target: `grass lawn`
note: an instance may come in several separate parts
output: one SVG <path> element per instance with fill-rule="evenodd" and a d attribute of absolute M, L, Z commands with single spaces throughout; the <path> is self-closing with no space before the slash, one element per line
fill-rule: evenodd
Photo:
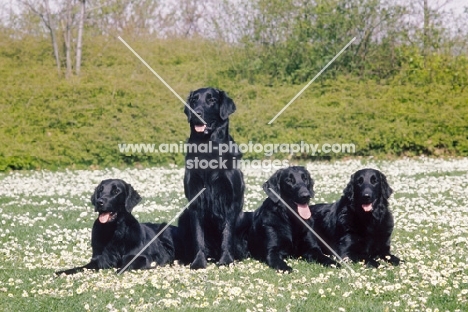
<path fill-rule="evenodd" d="M 390 161 L 357 160 L 307 163 L 307 167 L 316 181 L 316 197 L 313 202 L 330 202 L 337 199 L 354 171 L 364 167 L 374 167 L 385 173 L 394 193 L 390 201 L 395 220 L 395 230 L 393 236 L 393 253 L 406 261 L 396 268 L 383 263 L 378 269 L 367 269 L 361 264 L 351 264 L 354 274 L 344 267 L 340 269 L 327 268 L 299 260 L 288 261 L 294 270 L 292 274 L 280 274 L 268 268 L 265 264 L 249 259 L 228 267 L 218 267 L 211 263 L 206 270 L 193 271 L 177 264 L 152 270 L 127 272 L 120 276 L 111 270 L 56 277 L 53 271 L 87 263 L 91 256 L 90 237 L 91 227 L 96 215 L 90 203 L 90 197 L 96 185 L 105 178 L 121 178 L 132 184 L 144 199 L 133 211 L 140 222 L 155 222 L 170 221 L 187 203 L 183 193 L 183 168 L 118 169 L 49 172 L 45 171 L 15 172 L 0 174 L 0 306 L 0 311 L 112 311 L 157 310 L 191 311 L 204 310 L 229 311 L 468 311 L 468 158 L 446 160 L 422 158 Z M 254 210 L 265 197 L 260 185 L 273 173 L 245 170 L 246 190 L 244 210 Z"/>

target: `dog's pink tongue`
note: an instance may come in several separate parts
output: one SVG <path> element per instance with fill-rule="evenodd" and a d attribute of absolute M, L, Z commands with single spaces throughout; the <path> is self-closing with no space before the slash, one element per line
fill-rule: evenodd
<path fill-rule="evenodd" d="M 204 132 L 204 131 L 206 127 L 206 125 L 195 125 L 194 127 L 196 132 Z"/>
<path fill-rule="evenodd" d="M 107 213 L 101 213 L 99 216 L 99 221 L 102 223 L 106 223 L 110 220 L 111 216 L 111 213 L 109 212 L 105 212 Z"/>
<path fill-rule="evenodd" d="M 310 218 L 311 216 L 311 212 L 308 205 L 306 204 L 299 204 L 295 203 L 297 204 L 298 212 L 301 217 L 306 220 Z"/>
<path fill-rule="evenodd" d="M 368 204 L 363 204 L 362 207 L 365 212 L 369 212 L 373 210 L 373 208 L 372 203 Z"/>

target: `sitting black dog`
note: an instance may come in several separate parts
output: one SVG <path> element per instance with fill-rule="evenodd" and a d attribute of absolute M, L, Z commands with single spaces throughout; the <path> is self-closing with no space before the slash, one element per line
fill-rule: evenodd
<path fill-rule="evenodd" d="M 314 220 L 314 230 L 344 259 L 348 258 L 355 262 L 362 260 L 370 267 L 378 267 L 377 257 L 383 259 L 394 265 L 399 265 L 400 259 L 390 253 L 390 240 L 394 225 L 393 217 L 388 207 L 388 200 L 393 192 L 384 174 L 377 170 L 371 169 L 362 169 L 353 174 L 340 200 L 331 204 L 319 204 L 311 206 L 312 215 Z"/>
<path fill-rule="evenodd" d="M 182 214 L 179 219 L 179 229 L 185 245 L 185 253 L 182 263 L 189 264 L 191 269 L 201 269 L 207 267 L 207 259 L 212 259 L 220 265 L 227 265 L 233 262 L 236 257 L 235 239 L 234 234 L 237 219 L 242 210 L 244 190 L 243 174 L 236 166 L 236 161 L 243 157 L 229 132 L 229 117 L 236 109 L 234 102 L 224 91 L 212 88 L 203 88 L 191 92 L 187 102 L 191 109 L 184 108 L 190 124 L 190 136 L 187 144 L 192 148 L 186 153 L 186 165 L 184 179 L 184 188 L 186 197 L 190 202 L 204 187 L 205 189 Z"/>
<path fill-rule="evenodd" d="M 90 262 L 83 266 L 56 272 L 56 274 L 73 274 L 88 269 L 96 270 L 112 268 L 124 268 L 167 224 L 140 223 L 132 216 L 131 211 L 139 202 L 141 198 L 131 185 L 119 179 L 109 179 L 101 182 L 96 188 L 91 201 L 99 215 L 93 226 L 91 239 L 92 251 L 92 258 Z M 161 266 L 172 263 L 175 258 L 175 250 L 178 240 L 176 227 L 170 226 L 156 239 L 129 265 L 127 269 L 150 269 L 152 261 Z"/>
<path fill-rule="evenodd" d="M 293 269 L 283 260 L 287 257 L 301 257 L 308 261 L 315 261 L 327 266 L 332 265 L 340 266 L 333 260 L 323 254 L 313 233 L 298 218 L 303 218 L 311 228 L 313 221 L 308 204 L 310 199 L 314 196 L 313 188 L 314 182 L 305 167 L 295 166 L 279 170 L 262 186 L 268 197 L 252 216 L 247 212 L 242 215 L 240 224 L 249 222 L 249 218 L 252 218 L 252 224 L 247 238 L 248 242 L 248 249 L 251 255 L 258 260 L 265 261 L 271 268 L 282 271 L 290 271 Z M 293 212 L 280 201 L 276 194 L 280 195 L 283 200 L 295 211 Z"/>

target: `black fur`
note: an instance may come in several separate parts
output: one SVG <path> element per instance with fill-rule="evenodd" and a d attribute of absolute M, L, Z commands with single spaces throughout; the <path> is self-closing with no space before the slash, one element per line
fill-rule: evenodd
<path fill-rule="evenodd" d="M 198 151 L 188 150 L 186 154 L 186 166 L 184 180 L 184 188 L 186 197 L 190 202 L 205 186 L 206 190 L 184 211 L 179 220 L 179 225 L 185 245 L 185 255 L 182 263 L 191 263 L 190 268 L 195 269 L 206 268 L 208 258 L 214 259 L 221 265 L 226 265 L 232 263 L 236 257 L 234 243 L 234 232 L 236 225 L 236 221 L 242 209 L 244 191 L 245 187 L 242 172 L 235 167 L 235 161 L 242 156 L 229 133 L 229 117 L 236 109 L 234 102 L 228 97 L 224 91 L 212 88 L 203 88 L 190 93 L 188 104 L 197 113 L 195 114 L 186 107 L 184 111 L 188 118 L 191 131 L 188 143 L 197 147 Z M 195 166 L 196 161 L 202 161 L 218 163 L 218 168 L 200 168 Z M 228 151 L 220 155 L 218 148 L 221 144 L 229 144 L 232 148 Z M 210 146 L 214 147 L 211 152 L 200 152 L 198 148 Z M 198 116 L 207 122 L 205 128 Z"/>
<path fill-rule="evenodd" d="M 389 209 L 388 199 L 393 192 L 384 174 L 377 170 L 371 169 L 363 169 L 354 173 L 345 189 L 340 200 L 331 204 L 319 204 L 311 206 L 312 215 L 314 220 L 314 229 L 343 259 L 348 258 L 355 262 L 362 260 L 370 267 L 378 267 L 377 257 L 383 259 L 394 265 L 399 265 L 400 259 L 390 253 L 390 246 L 391 236 L 394 226 L 393 217 Z M 364 206 L 369 210 L 372 206 L 372 211 L 365 211 Z M 329 251 L 323 247 L 324 253 Z"/>
<path fill-rule="evenodd" d="M 93 226 L 91 239 L 92 251 L 92 258 L 90 262 L 83 266 L 56 272 L 56 274 L 72 274 L 80 272 L 84 269 L 98 270 L 112 268 L 122 268 L 134 258 L 146 244 L 150 242 L 166 224 L 140 223 L 132 216 L 131 211 L 139 202 L 141 198 L 131 185 L 119 179 L 109 179 L 101 182 L 96 188 L 92 196 L 91 201 L 99 215 Z M 152 261 L 161 266 L 174 262 L 175 257 L 175 241 L 178 242 L 177 227 L 170 226 L 126 269 L 150 269 Z"/>
<path fill-rule="evenodd" d="M 323 254 L 314 235 L 299 219 L 298 204 L 305 206 L 308 211 L 308 202 L 314 195 L 313 187 L 314 182 L 309 173 L 304 167 L 295 166 L 279 170 L 262 186 L 268 197 L 258 209 L 252 215 L 252 226 L 248 235 L 248 248 L 251 255 L 258 260 L 265 261 L 271 268 L 282 271 L 289 271 L 293 269 L 283 260 L 287 257 L 301 257 L 308 261 L 315 261 L 327 266 L 333 264 L 338 265 L 335 261 Z M 270 189 L 280 196 L 295 212 L 286 207 Z M 306 221 L 311 228 L 314 223 L 310 217 Z M 247 214 L 244 222 L 249 222 Z"/>

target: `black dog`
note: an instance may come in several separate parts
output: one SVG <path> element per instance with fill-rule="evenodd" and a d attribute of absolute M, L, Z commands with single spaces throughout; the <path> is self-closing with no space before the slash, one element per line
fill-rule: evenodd
<path fill-rule="evenodd" d="M 388 207 L 388 200 L 393 192 L 384 174 L 377 170 L 371 169 L 362 169 L 353 174 L 340 200 L 332 204 L 319 204 L 311 206 L 314 223 L 314 229 L 343 259 L 348 258 L 355 262 L 362 260 L 370 267 L 378 267 L 377 257 L 383 259 L 394 265 L 399 265 L 400 259 L 390 253 L 390 240 L 394 225 L 393 217 Z"/>
<path fill-rule="evenodd" d="M 151 241 L 160 230 L 164 228 L 165 224 L 139 223 L 131 214 L 132 209 L 138 204 L 141 198 L 131 185 L 119 179 L 109 179 L 101 182 L 96 188 L 91 201 L 99 215 L 93 226 L 91 239 L 92 251 L 92 258 L 90 262 L 83 266 L 57 272 L 55 274 L 73 274 L 88 269 L 98 270 L 112 268 L 123 268 L 141 251 L 143 247 Z M 131 263 L 128 269 L 150 269 L 152 261 L 161 266 L 173 262 L 175 255 L 175 247 L 174 240 L 177 240 L 177 228 L 169 227 Z"/>
<path fill-rule="evenodd" d="M 242 155 L 229 133 L 229 117 L 236 109 L 234 102 L 223 91 L 212 88 L 203 88 L 190 93 L 187 103 L 191 107 L 195 114 L 186 107 L 184 111 L 188 118 L 191 130 L 186 157 L 186 166 L 184 180 L 184 188 L 186 197 L 190 202 L 203 188 L 207 189 L 184 211 L 179 220 L 179 226 L 185 245 L 185 256 L 183 260 L 186 264 L 191 263 L 191 269 L 206 268 L 208 258 L 214 259 L 221 265 L 226 265 L 233 262 L 236 257 L 235 252 L 233 235 L 237 218 L 242 209 L 244 189 L 243 173 L 236 166 L 236 159 L 240 159 Z M 222 148 L 229 145 L 229 151 L 220 152 Z"/>
<path fill-rule="evenodd" d="M 253 257 L 267 263 L 271 268 L 282 271 L 292 271 L 283 259 L 289 256 L 296 257 L 302 257 L 307 261 L 315 261 L 328 266 L 334 264 L 339 266 L 335 261 L 323 254 L 313 233 L 298 218 L 306 220 L 307 224 L 312 227 L 311 213 L 308 205 L 309 201 L 314 195 L 313 187 L 314 183 L 308 171 L 303 167 L 295 166 L 279 170 L 262 186 L 268 197 L 263 203 L 253 214 L 252 226 L 248 235 L 248 248 Z M 280 195 L 284 202 L 295 211 L 293 212 L 280 201 L 276 194 Z M 243 215 L 244 222 L 248 222 L 249 215 Z"/>

